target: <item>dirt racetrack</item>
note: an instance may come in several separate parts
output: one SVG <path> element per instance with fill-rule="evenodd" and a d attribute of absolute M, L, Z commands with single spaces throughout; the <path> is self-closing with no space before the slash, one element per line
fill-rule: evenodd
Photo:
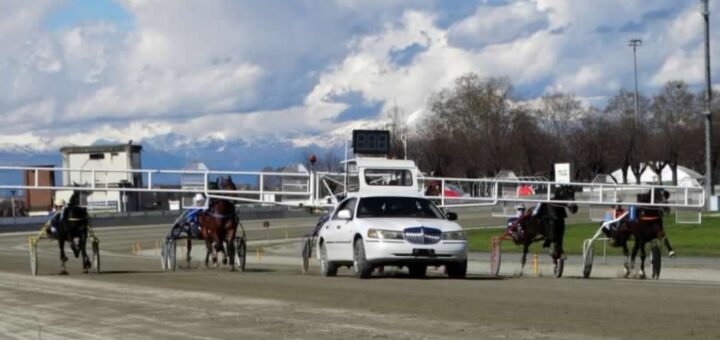
<path fill-rule="evenodd" d="M 69 276 L 60 276 L 56 244 L 45 241 L 40 250 L 40 276 L 30 277 L 26 234 L 0 234 L 0 339 L 223 339 L 240 338 L 263 339 L 496 339 L 720 339 L 720 281 L 649 280 L 510 277 L 491 279 L 479 271 L 465 280 L 449 280 L 433 270 L 425 280 L 408 279 L 402 272 L 387 270 L 383 275 L 367 280 L 358 280 L 342 269 L 338 278 L 319 278 L 316 265 L 307 276 L 299 273 L 299 260 L 271 261 L 269 254 L 259 262 L 254 252 L 249 255 L 248 271 L 231 273 L 223 269 L 182 269 L 174 273 L 161 272 L 158 257 L 153 255 L 152 243 L 165 235 L 168 227 L 99 228 L 102 252 L 102 275 L 82 275 L 78 260 L 68 262 Z M 307 220 L 289 220 L 275 223 L 270 233 L 251 223 L 246 225 L 250 239 L 296 237 L 307 231 Z M 128 248 L 138 239 L 146 241 L 144 256 L 131 255 Z M 193 268 L 199 264 L 195 255 Z"/>

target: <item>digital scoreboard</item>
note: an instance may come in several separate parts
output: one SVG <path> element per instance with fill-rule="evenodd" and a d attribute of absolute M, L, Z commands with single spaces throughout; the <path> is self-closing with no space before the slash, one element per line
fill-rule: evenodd
<path fill-rule="evenodd" d="M 355 154 L 389 155 L 390 150 L 390 133 L 386 130 L 354 130 L 353 133 L 352 147 Z"/>

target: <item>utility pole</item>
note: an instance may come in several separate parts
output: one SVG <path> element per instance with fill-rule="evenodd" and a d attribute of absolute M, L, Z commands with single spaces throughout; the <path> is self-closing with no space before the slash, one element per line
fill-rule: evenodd
<path fill-rule="evenodd" d="M 705 187 L 706 209 L 711 207 L 710 199 L 714 193 L 714 189 L 712 177 L 711 154 L 712 118 L 712 97 L 710 57 L 710 43 L 709 12 L 709 0 L 702 0 L 703 4 L 702 9 L 702 15 L 704 20 L 705 36 L 705 108 L 703 113 L 705 117 L 705 161 L 706 165 L 705 174 Z"/>
<path fill-rule="evenodd" d="M 636 53 L 637 47 L 642 46 L 642 39 L 634 38 L 630 40 L 628 45 L 633 48 L 634 60 L 634 68 L 635 90 L 634 96 L 635 102 L 635 129 L 639 128 L 639 97 L 638 92 L 637 59 Z"/>

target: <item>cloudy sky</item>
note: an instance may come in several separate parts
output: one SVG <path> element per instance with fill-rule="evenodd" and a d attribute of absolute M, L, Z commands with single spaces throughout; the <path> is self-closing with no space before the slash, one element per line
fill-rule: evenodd
<path fill-rule="evenodd" d="M 630 38 L 641 38 L 644 42 L 638 53 L 641 92 L 653 93 L 667 80 L 682 79 L 698 88 L 703 82 L 702 21 L 697 0 L 538 0 L 516 1 L 492 0 L 247 0 L 188 1 L 180 0 L 1 0 L 0 13 L 0 148 L 19 146 L 40 150 L 56 150 L 60 145 L 132 140 L 139 141 L 172 136 L 175 144 L 207 140 L 222 141 L 284 140 L 299 147 L 327 140 L 327 134 L 343 134 L 354 127 L 382 119 L 385 112 L 397 103 L 412 123 L 421 120 L 430 95 L 450 85 L 460 75 L 471 71 L 483 76 L 509 76 L 521 97 L 532 99 L 554 90 L 575 93 L 589 103 L 600 105 L 622 87 L 632 88 L 632 49 L 626 45 Z M 713 26 L 713 49 L 720 48 L 720 27 Z M 712 1 L 711 18 L 720 18 L 719 1 Z M 713 57 L 714 70 L 720 69 L 720 57 Z M 714 71 L 713 79 L 718 83 L 720 72 Z"/>

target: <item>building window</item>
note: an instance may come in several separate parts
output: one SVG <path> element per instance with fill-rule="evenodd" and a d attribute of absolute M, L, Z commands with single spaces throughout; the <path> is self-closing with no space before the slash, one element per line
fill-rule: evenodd
<path fill-rule="evenodd" d="M 103 153 L 93 153 L 89 155 L 89 158 L 92 160 L 104 159 L 105 158 Z"/>

